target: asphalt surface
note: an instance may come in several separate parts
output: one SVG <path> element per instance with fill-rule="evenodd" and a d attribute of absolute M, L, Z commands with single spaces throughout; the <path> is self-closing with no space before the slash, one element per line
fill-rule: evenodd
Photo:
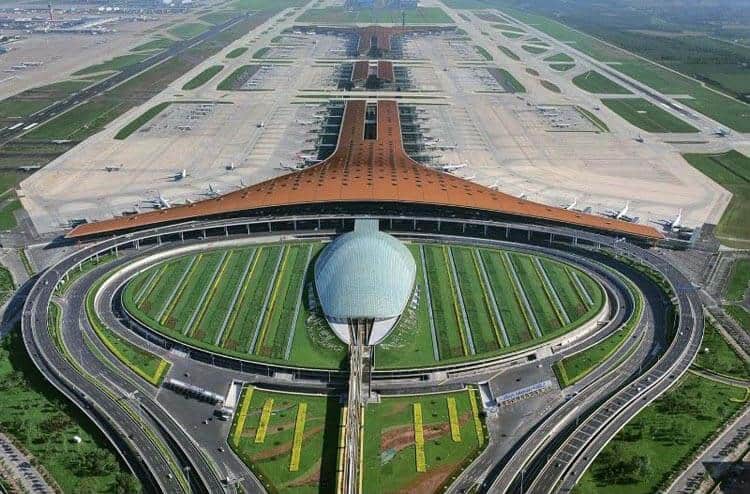
<path fill-rule="evenodd" d="M 154 66 L 187 50 L 200 43 L 213 37 L 252 14 L 248 13 L 234 17 L 226 22 L 215 26 L 203 33 L 187 40 L 175 42 L 171 47 L 148 58 L 125 68 L 120 72 L 110 77 L 77 92 L 64 99 L 57 101 L 28 117 L 24 125 L 14 129 L 6 128 L 0 132 L 0 146 L 18 137 L 27 131 L 23 129 L 34 122 L 39 125 L 102 93 L 107 91 L 129 79 Z"/>
<path fill-rule="evenodd" d="M 151 242 L 150 246 L 155 246 L 156 250 L 169 248 L 169 242 L 161 243 L 162 236 L 169 234 L 169 240 L 179 240 L 179 232 L 193 230 L 201 233 L 202 238 L 208 233 L 216 239 L 228 238 L 229 231 L 224 231 L 224 226 L 245 224 L 270 220 L 269 219 L 237 219 L 200 222 L 193 222 L 130 234 L 102 241 L 98 244 L 87 246 L 49 271 L 43 274 L 39 281 L 33 288 L 24 312 L 25 328 L 31 328 L 32 322 L 38 327 L 44 328 L 43 323 L 46 319 L 46 303 L 51 295 L 52 287 L 62 272 L 73 267 L 82 260 L 98 253 L 103 253 L 119 245 L 121 255 L 131 258 L 144 252 L 129 248 L 136 242 L 144 249 L 143 242 Z M 152 403 L 153 394 L 139 394 L 141 406 L 149 415 L 148 419 L 160 428 L 167 428 L 166 436 L 184 439 L 176 441 L 187 450 L 177 447 L 176 457 L 187 458 L 198 465 L 194 467 L 206 486 L 219 479 L 210 479 L 216 475 L 212 466 L 201 465 L 201 453 L 208 454 L 205 447 L 195 445 L 187 432 L 176 425 L 177 430 L 171 430 L 175 423 L 174 418 L 157 403 Z M 47 368 L 51 378 L 60 379 L 59 375 L 77 374 L 76 369 L 71 370 L 64 359 L 55 351 L 48 332 L 43 330 L 31 331 L 24 329 L 24 336 L 33 358 L 39 367 Z M 554 233 L 559 241 L 565 236 L 574 234 L 593 245 L 602 244 L 630 249 L 629 244 L 620 243 L 611 238 L 591 233 L 577 232 L 568 229 L 531 225 L 489 222 L 485 221 L 446 218 L 440 220 L 444 223 L 454 221 L 458 223 L 475 223 L 481 225 L 506 226 L 525 231 L 531 229 L 544 233 Z M 137 385 L 122 376 L 127 376 L 129 371 L 120 364 L 113 362 L 106 365 L 83 348 L 80 358 L 88 369 L 101 369 L 104 374 L 124 390 L 135 390 L 134 386 L 142 388 L 142 384 Z M 86 323 L 85 317 L 81 318 L 79 310 L 77 321 L 68 319 L 72 316 L 66 315 L 65 338 L 82 338 L 83 334 L 92 334 Z M 159 465 L 159 454 L 154 451 L 146 451 L 145 456 L 154 464 L 147 467 L 151 471 L 165 473 L 164 465 Z M 96 387 L 89 386 L 86 391 L 97 404 L 106 402 L 110 399 Z M 692 314 L 687 303 L 681 307 L 688 307 L 688 312 L 683 312 L 683 326 L 689 330 L 684 333 L 691 342 L 695 333 L 692 327 L 687 321 Z M 73 287 L 67 297 L 69 302 L 74 299 L 78 307 L 82 307 L 82 294 L 86 286 L 90 286 L 90 281 L 81 283 L 80 293 L 74 296 Z M 132 423 L 133 419 L 126 414 L 111 422 L 118 425 Z M 157 401 L 167 403 L 173 400 L 168 393 L 161 391 L 157 397 Z M 685 298 L 688 292 L 679 281 L 675 284 L 679 297 Z M 669 266 L 660 265 L 670 279 L 679 279 L 679 273 L 669 271 Z M 649 253 L 633 246 L 634 251 L 630 254 L 648 258 Z M 338 220 L 349 216 L 344 215 L 333 215 L 331 216 L 317 216 L 313 218 Z M 626 410 L 628 414 L 618 414 L 616 419 L 626 421 L 626 416 L 634 412 L 631 407 Z M 281 221 L 288 225 L 290 218 L 273 218 L 271 222 Z M 609 435 L 601 433 L 594 437 L 600 440 L 606 440 Z M 677 338 L 677 344 L 673 343 L 670 349 L 682 343 L 682 338 Z M 655 386 L 654 393 L 658 393 L 663 388 Z M 39 339 L 44 339 L 44 334 L 48 334 L 46 340 L 40 344 Z M 160 479 L 166 478 L 158 473 L 154 477 Z M 75 310 L 66 311 L 75 317 Z M 40 354 L 39 348 L 46 349 L 44 353 Z M 589 391 L 578 394 L 585 397 Z M 677 363 L 682 363 L 682 358 L 677 358 Z M 592 386 L 590 387 L 598 390 L 601 386 Z M 200 238 L 194 242 L 206 241 Z M 95 273 L 88 275 L 93 279 Z M 298 221 L 305 218 L 295 217 Z M 625 386 L 625 391 L 632 388 Z M 423 222 L 429 218 L 421 218 Z M 175 446 L 173 440 L 170 447 Z M 126 328 L 120 323 L 121 329 Z M 194 428 L 200 429 L 193 423 Z M 76 324 L 80 325 L 76 331 Z M 113 368 L 118 370 L 112 373 Z M 126 391 L 122 396 L 128 395 Z M 50 366 L 50 360 L 54 365 Z M 624 401 L 623 406 L 628 405 Z M 139 441 L 139 445 L 145 442 Z M 593 440 L 588 442 L 594 444 Z"/>

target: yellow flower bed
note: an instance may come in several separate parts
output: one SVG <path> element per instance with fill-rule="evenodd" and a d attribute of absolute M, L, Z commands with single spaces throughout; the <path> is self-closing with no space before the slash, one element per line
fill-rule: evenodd
<path fill-rule="evenodd" d="M 298 471 L 299 467 L 302 443 L 304 432 L 305 422 L 307 407 L 307 403 L 304 402 L 299 404 L 296 419 L 295 428 L 292 451 L 289 468 L 289 471 Z"/>
<path fill-rule="evenodd" d="M 238 446 L 240 441 L 249 408 L 252 398 L 254 387 L 247 387 L 242 397 L 236 422 L 232 437 L 233 445 Z"/>
<path fill-rule="evenodd" d="M 459 421 L 458 416 L 456 401 L 454 397 L 447 397 L 446 399 L 448 408 L 450 425 L 451 435 L 453 442 L 461 442 L 461 434 Z"/>
<path fill-rule="evenodd" d="M 471 407 L 474 420 L 475 427 L 478 441 L 480 448 L 484 443 L 484 437 L 482 424 L 479 415 L 478 406 L 476 400 L 475 391 L 473 388 L 469 388 L 468 390 Z"/>
<path fill-rule="evenodd" d="M 254 442 L 257 443 L 262 443 L 264 442 L 267 430 L 270 420 L 271 413 L 273 408 L 274 399 L 270 398 L 265 401 L 262 411 L 258 428 L 256 434 Z"/>
<path fill-rule="evenodd" d="M 424 446 L 425 446 L 424 440 L 422 411 L 420 403 L 413 403 L 414 427 L 414 433 L 416 457 L 416 468 L 417 472 L 426 472 L 426 463 Z"/>

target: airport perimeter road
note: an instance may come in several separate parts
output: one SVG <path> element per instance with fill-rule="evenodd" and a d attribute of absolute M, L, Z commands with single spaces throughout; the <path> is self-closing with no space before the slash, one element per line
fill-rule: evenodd
<path fill-rule="evenodd" d="M 22 326 L 25 343 L 32 359 L 43 374 L 97 423 L 140 477 L 154 484 L 151 489 L 166 492 L 183 492 L 186 488 L 178 480 L 180 470 L 187 472 L 194 492 L 224 492 L 224 485 L 206 456 L 180 427 L 148 395 L 139 394 L 139 403 L 132 404 L 130 393 L 136 389 L 120 367 L 108 365 L 97 357 L 83 339 L 82 324 L 88 322 L 82 314 L 84 300 L 74 284 L 68 296 L 79 309 L 78 313 L 64 306 L 60 339 L 69 351 L 63 352 L 58 346 L 54 336 L 47 326 L 47 310 L 59 273 L 76 265 L 69 257 L 52 270 L 43 273 L 31 292 L 24 308 Z"/>
<path fill-rule="evenodd" d="M 14 129 L 7 128 L 0 132 L 0 146 L 12 140 L 26 132 L 24 128 L 33 123 L 36 127 L 86 101 L 91 98 L 109 90 L 144 71 L 181 53 L 215 36 L 253 14 L 248 13 L 236 16 L 221 24 L 215 26 L 203 33 L 187 40 L 175 42 L 171 47 L 135 64 L 131 65 L 114 75 L 73 94 L 67 98 L 56 102 L 30 116 L 22 126 Z M 256 13 L 260 24 L 271 17 L 267 14 Z"/>
<path fill-rule="evenodd" d="M 222 480 L 228 478 L 235 479 L 246 492 L 263 492 L 263 486 L 247 467 L 229 448 L 219 451 L 216 445 L 225 444 L 225 437 L 212 434 L 213 429 L 204 433 L 203 429 L 187 432 L 190 423 L 196 422 L 206 414 L 202 403 L 179 399 L 180 410 L 174 410 L 158 399 L 157 394 L 167 393 L 144 382 L 108 350 L 100 340 L 91 326 L 85 313 L 85 298 L 89 287 L 101 276 L 108 272 L 115 266 L 128 263 L 137 252 L 129 252 L 114 263 L 109 263 L 88 273 L 71 286 L 67 295 L 70 314 L 78 314 L 78 324 L 72 323 L 71 327 L 76 328 L 69 333 L 74 344 L 86 344 L 85 338 L 99 349 L 96 358 L 108 368 L 117 368 L 116 376 L 121 378 L 116 383 L 118 387 L 130 394 L 134 391 L 138 391 L 138 401 L 140 406 L 163 427 L 170 432 L 170 437 L 174 438 L 184 449 L 189 458 L 205 457 L 213 465 L 213 469 L 218 470 L 216 477 Z M 111 311 L 113 299 L 116 295 L 112 290 L 102 290 L 96 300 L 95 309 L 107 326 L 121 337 L 140 347 L 144 347 L 168 360 L 172 358 L 167 351 L 160 347 L 151 345 L 133 334 Z M 227 384 L 237 377 L 235 372 L 227 371 L 225 382 Z M 159 249 L 149 249 L 150 254 Z"/>
<path fill-rule="evenodd" d="M 48 313 L 47 309 L 58 275 L 53 270 L 42 274 L 37 284 L 33 287 L 24 307 L 22 319 L 22 331 L 24 342 L 30 357 L 45 378 L 74 403 L 99 427 L 150 492 L 185 492 L 184 488 L 172 472 L 171 458 L 163 454 L 134 415 L 129 414 L 110 392 L 83 369 L 76 367 L 58 347 L 47 323 Z"/>
<path fill-rule="evenodd" d="M 698 292 L 681 273 L 669 264 L 649 252 L 645 252 L 643 256 L 647 262 L 660 271 L 674 288 L 679 316 L 679 325 L 672 341 L 666 351 L 655 364 L 601 405 L 571 434 L 567 437 L 563 445 L 554 453 L 531 483 L 531 489 L 527 491 L 536 493 L 569 492 L 605 445 L 639 412 L 673 385 L 687 371 L 699 349 L 703 334 L 703 319 Z M 632 255 L 636 248 L 625 246 Z"/>
<path fill-rule="evenodd" d="M 516 22 L 531 34 L 547 41 L 557 48 L 567 52 L 574 52 L 576 56 L 593 67 L 616 79 L 620 82 L 644 96 L 657 102 L 660 107 L 664 107 L 678 117 L 688 117 L 692 125 L 696 126 L 702 131 L 708 134 L 714 133 L 718 129 L 726 126 L 697 111 L 691 109 L 677 102 L 674 98 L 661 93 L 641 82 L 618 71 L 613 67 L 586 54 L 575 48 L 575 45 L 560 41 L 532 25 L 524 23 L 501 9 L 497 9 Z M 646 63 L 655 64 L 670 72 L 675 72 L 672 69 L 629 52 L 633 56 L 642 60 Z M 596 39 L 621 51 L 622 49 L 597 38 Z M 730 135 L 722 139 L 734 141 L 735 137 Z M 585 36 L 590 36 L 580 31 L 576 31 Z M 685 77 L 684 73 L 679 75 Z M 741 142 L 745 140 L 740 138 Z"/>

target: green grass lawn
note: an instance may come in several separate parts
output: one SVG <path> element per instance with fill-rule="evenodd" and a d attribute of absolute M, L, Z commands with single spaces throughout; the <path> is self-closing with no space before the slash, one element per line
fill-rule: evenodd
<path fill-rule="evenodd" d="M 341 407 L 338 396 L 329 397 L 320 395 L 284 393 L 245 387 L 229 436 L 229 443 L 241 460 L 251 467 L 270 493 L 316 494 L 321 491 L 334 492 L 336 481 L 336 473 Z M 289 471 L 298 412 L 302 403 L 306 404 L 303 438 L 298 471 Z M 267 400 L 274 400 L 266 434 L 262 443 L 256 443 L 256 435 L 263 407 Z M 242 405 L 249 393 L 253 393 L 243 415 Z"/>
<path fill-rule="evenodd" d="M 16 199 L 11 199 L 0 207 L 0 230 L 11 230 L 17 227 L 15 212 L 21 210 L 22 206 L 20 200 Z"/>
<path fill-rule="evenodd" d="M 489 61 L 494 60 L 492 56 L 487 50 L 480 46 L 475 45 L 474 47 L 477 53 L 485 60 Z"/>
<path fill-rule="evenodd" d="M 342 7 L 310 8 L 295 20 L 299 22 L 314 23 L 318 22 L 330 24 L 377 23 L 386 23 L 401 24 L 402 20 L 401 10 L 395 9 L 364 9 L 349 11 Z M 406 24 L 453 24 L 452 20 L 440 7 L 419 7 L 404 10 L 405 14 L 404 20 Z"/>
<path fill-rule="evenodd" d="M 207 14 L 199 16 L 198 18 L 203 21 L 207 22 L 214 25 L 218 25 L 228 21 L 237 15 L 237 12 L 225 11 L 217 11 L 215 12 L 211 12 Z"/>
<path fill-rule="evenodd" d="M 56 83 L 29 89 L 0 101 L 0 121 L 5 125 L 12 125 L 16 123 L 22 122 L 32 114 L 45 108 L 56 101 L 66 98 L 71 94 L 91 84 L 89 81 L 63 81 Z"/>
<path fill-rule="evenodd" d="M 574 62 L 574 59 L 565 53 L 560 52 L 547 57 L 543 60 L 546 62 L 551 62 L 570 63 Z"/>
<path fill-rule="evenodd" d="M 507 91 L 515 93 L 522 93 L 526 91 L 525 87 L 508 71 L 506 69 L 495 67 L 486 68 Z"/>
<path fill-rule="evenodd" d="M 502 52 L 509 58 L 515 61 L 520 61 L 520 57 L 514 52 L 506 47 L 502 46 L 503 45 L 498 45 L 498 49 Z"/>
<path fill-rule="evenodd" d="M 61 296 L 65 294 L 67 290 L 76 280 L 96 267 L 109 262 L 115 259 L 115 255 L 111 253 L 107 253 L 94 258 L 89 259 L 80 264 L 78 268 L 72 269 L 62 281 L 58 285 L 55 290 L 56 295 Z"/>
<path fill-rule="evenodd" d="M 170 47 L 174 42 L 173 40 L 160 36 L 150 41 L 148 41 L 133 48 L 129 51 L 135 52 L 148 51 L 160 51 Z"/>
<path fill-rule="evenodd" d="M 178 38 L 183 39 L 189 39 L 199 35 L 206 31 L 211 27 L 207 24 L 201 23 L 183 23 L 169 29 L 168 32 Z"/>
<path fill-rule="evenodd" d="M 78 76 L 111 71 L 113 72 L 120 71 L 130 66 L 142 61 L 150 56 L 150 54 L 129 54 L 116 57 L 105 62 L 82 69 L 72 74 L 74 76 Z"/>
<path fill-rule="evenodd" d="M 714 326 L 707 322 L 700 351 L 695 360 L 694 364 L 702 368 L 714 371 L 720 374 L 745 380 L 750 379 L 750 364 L 744 361 L 727 342 L 722 335 Z"/>
<path fill-rule="evenodd" d="M 197 88 L 205 84 L 219 73 L 225 67 L 222 65 L 215 65 L 207 68 L 189 81 L 183 85 L 182 90 L 192 90 Z"/>
<path fill-rule="evenodd" d="M 167 108 L 172 103 L 168 102 L 162 102 L 150 108 L 125 126 L 115 134 L 114 138 L 120 140 L 125 139 L 151 120 L 157 115 Z"/>
<path fill-rule="evenodd" d="M 313 268 L 316 257 L 323 247 L 322 243 L 296 243 L 283 246 L 278 244 L 236 249 L 227 258 L 224 251 L 213 251 L 174 259 L 148 269 L 129 282 L 124 294 L 124 302 L 129 311 L 147 325 L 174 338 L 208 349 L 244 358 L 278 362 L 285 361 L 299 366 L 339 368 L 346 362 L 346 348 L 335 336 L 320 312 L 314 287 Z M 470 359 L 469 337 L 473 337 L 477 355 L 488 356 L 514 350 L 533 341 L 517 295 L 505 288 L 510 279 L 499 251 L 462 247 L 410 244 L 417 266 L 417 292 L 391 334 L 376 350 L 376 367 L 381 368 L 404 368 Z M 544 260 L 542 265 L 554 283 L 564 311 L 570 318 L 571 324 L 544 327 L 545 337 L 554 337 L 587 320 L 600 308 L 603 299 L 597 284 L 583 273 L 552 260 Z M 591 306 L 583 306 L 570 272 L 576 272 L 593 299 Z M 439 361 L 435 359 L 429 314 L 434 317 Z M 536 294 L 541 296 L 546 310 L 554 311 L 546 293 L 538 285 Z M 468 315 L 468 324 L 464 321 L 457 290 L 459 286 Z M 493 304 L 497 305 L 510 345 L 505 345 L 501 322 L 495 315 Z M 541 283 L 530 263 L 532 278 L 524 283 Z M 450 268 L 451 252 L 457 269 L 455 277 Z M 485 281 L 481 268 L 487 272 Z"/>
<path fill-rule="evenodd" d="M 561 72 L 565 72 L 575 67 L 575 64 L 558 63 L 549 64 L 551 69 Z"/>
<path fill-rule="evenodd" d="M 615 332 L 596 344 L 580 352 L 555 363 L 554 370 L 562 387 L 566 387 L 579 381 L 616 352 L 631 334 L 641 319 L 643 308 L 643 298 L 637 288 L 628 281 L 626 281 L 635 304 L 633 312 L 625 324 Z"/>
<path fill-rule="evenodd" d="M 13 294 L 15 292 L 16 286 L 12 276 L 9 270 L 2 266 L 0 266 L 0 305 L 6 302 Z"/>
<path fill-rule="evenodd" d="M 226 58 L 234 59 L 240 56 L 246 52 L 247 52 L 248 48 L 246 47 L 240 47 L 232 50 L 226 54 Z"/>
<path fill-rule="evenodd" d="M 512 39 L 517 39 L 522 37 L 523 35 L 524 34 L 513 32 L 502 32 L 501 34 L 506 37 Z"/>
<path fill-rule="evenodd" d="M 264 58 L 266 54 L 270 51 L 270 47 L 263 47 L 255 51 L 252 57 L 254 59 L 260 59 Z"/>
<path fill-rule="evenodd" d="M 88 320 L 97 335 L 108 349 L 114 355 L 137 374 L 155 387 L 160 385 L 171 364 L 157 355 L 142 349 L 116 334 L 99 318 L 94 305 L 94 299 L 98 290 L 109 275 L 108 273 L 98 280 L 87 293 L 85 303 L 85 311 Z"/>
<path fill-rule="evenodd" d="M 528 45 L 522 45 L 522 49 L 532 54 L 540 54 L 545 52 L 548 51 L 547 48 L 541 47 L 542 46 Z"/>
<path fill-rule="evenodd" d="M 688 373 L 677 385 L 641 412 L 617 434 L 598 456 L 573 491 L 577 494 L 649 494 L 657 491 L 668 475 L 693 453 L 718 428 L 725 424 L 731 415 L 743 405 L 746 390 L 713 381 Z"/>
<path fill-rule="evenodd" d="M 750 247 L 750 224 L 747 220 L 750 215 L 750 158 L 733 150 L 722 154 L 683 154 L 684 158 L 694 167 L 732 193 L 732 198 L 727 208 L 724 212 L 714 232 L 717 238 L 726 245 L 734 247 L 745 248 Z"/>
<path fill-rule="evenodd" d="M 364 492 L 368 494 L 382 494 L 400 492 L 440 492 L 439 487 L 444 485 L 478 455 L 486 441 L 486 432 L 482 424 L 477 431 L 469 395 L 470 391 L 393 398 L 383 397 L 380 403 L 368 405 L 365 412 L 364 443 Z M 415 403 L 420 403 L 423 419 L 424 448 L 427 470 L 423 473 L 416 472 L 416 463 L 413 408 Z M 447 402 L 449 398 L 455 400 L 460 441 L 455 441 L 452 436 Z"/>
<path fill-rule="evenodd" d="M 557 93 L 561 93 L 561 89 L 558 86 L 551 82 L 546 80 L 539 80 L 540 84 L 546 89 L 552 92 Z"/>
<path fill-rule="evenodd" d="M 629 122 L 647 132 L 660 133 L 697 133 L 697 129 L 650 102 L 642 98 L 604 98 L 602 103 Z"/>
<path fill-rule="evenodd" d="M 731 269 L 731 275 L 728 281 L 725 291 L 725 298 L 730 301 L 742 301 L 745 293 L 750 285 L 750 259 L 745 258 L 743 259 L 739 259 L 734 262 Z"/>
<path fill-rule="evenodd" d="M 732 304 L 723 306 L 724 309 L 746 332 L 750 333 L 750 313 L 744 307 L 737 305 L 730 305 Z"/>
<path fill-rule="evenodd" d="M 346 348 L 336 338 L 316 309 L 311 307 L 312 271 L 314 260 L 323 244 L 315 242 L 286 245 L 268 245 L 223 251 L 213 251 L 191 256 L 184 256 L 150 268 L 129 282 L 124 294 L 124 302 L 129 311 L 147 325 L 174 338 L 221 353 L 248 359 L 279 362 L 287 361 L 295 365 L 339 369 L 346 355 Z M 287 359 L 287 349 L 291 342 L 291 348 Z M 254 337 L 256 346 L 250 348 Z"/>
<path fill-rule="evenodd" d="M 375 359 L 377 368 L 395 368 L 407 366 L 419 367 L 425 365 L 434 365 L 438 362 L 435 358 L 430 323 L 430 307 L 428 303 L 423 267 L 421 261 L 420 246 L 416 244 L 411 244 L 407 246 L 414 257 L 417 268 L 416 279 L 417 301 L 416 308 L 409 303 L 406 310 L 393 330 L 380 345 L 375 348 Z"/>
<path fill-rule="evenodd" d="M 596 71 L 590 70 L 573 78 L 572 81 L 576 86 L 588 92 L 596 94 L 631 94 L 630 91 Z"/>
<path fill-rule="evenodd" d="M 665 94 L 689 94 L 691 98 L 679 99 L 680 102 L 739 132 L 750 132 L 750 105 L 706 87 L 700 82 L 637 57 L 631 53 L 605 43 L 593 37 L 569 27 L 555 20 L 543 16 L 504 7 L 503 9 L 516 18 L 531 25 L 562 42 L 568 43 L 590 56 L 602 62 L 618 62 L 611 67 Z"/>
<path fill-rule="evenodd" d="M 591 112 L 579 106 L 576 106 L 576 110 L 595 125 L 600 131 L 605 132 L 609 132 L 608 126 L 599 118 Z"/>
<path fill-rule="evenodd" d="M 63 492 L 70 493 L 85 492 L 90 493 L 139 492 L 140 488 L 133 490 L 137 482 L 119 460 L 106 439 L 92 422 L 43 378 L 28 356 L 19 329 L 0 339 L 0 388 L 3 398 L 0 407 L 0 428 L 35 458 L 32 462 L 42 466 L 60 487 Z M 81 437 L 81 443 L 77 444 L 72 440 L 75 435 Z"/>
<path fill-rule="evenodd" d="M 519 26 L 505 23 L 495 23 L 497 24 L 492 24 L 492 27 L 503 31 L 507 31 L 517 33 L 525 33 L 524 29 Z"/>

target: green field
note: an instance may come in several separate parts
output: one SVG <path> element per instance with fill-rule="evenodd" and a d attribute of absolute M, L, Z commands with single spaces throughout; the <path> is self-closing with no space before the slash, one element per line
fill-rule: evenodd
<path fill-rule="evenodd" d="M 722 308 L 747 332 L 750 333 L 750 313 L 743 307 L 739 305 L 726 305 Z"/>
<path fill-rule="evenodd" d="M 12 276 L 9 270 L 2 266 L 0 266 L 0 305 L 5 303 L 13 294 L 15 292 L 16 286 Z"/>
<path fill-rule="evenodd" d="M 572 81 L 577 87 L 594 94 L 631 94 L 631 92 L 600 73 L 596 71 L 588 71 L 573 78 Z"/>
<path fill-rule="evenodd" d="M 650 102 L 642 98 L 603 98 L 602 103 L 629 122 L 647 132 L 660 133 L 698 133 L 697 129 Z"/>
<path fill-rule="evenodd" d="M 162 36 L 159 36 L 154 39 L 146 42 L 131 49 L 130 51 L 134 52 L 151 51 L 160 51 L 170 47 L 174 42 L 173 40 Z"/>
<path fill-rule="evenodd" d="M 711 436 L 715 430 L 724 425 L 732 414 L 744 405 L 745 389 L 731 386 L 688 373 L 676 386 L 642 411 L 616 435 L 598 456 L 573 491 L 577 494 L 650 494 L 658 491 L 661 484 L 683 461 L 689 459 L 699 446 Z"/>
<path fill-rule="evenodd" d="M 323 247 L 323 243 L 295 243 L 286 245 L 267 245 L 225 251 L 212 251 L 177 258 L 147 269 L 128 284 L 123 299 L 129 311 L 146 324 L 172 337 L 212 350 L 246 358 L 289 363 L 293 365 L 339 369 L 345 363 L 346 349 L 329 328 L 317 305 L 312 272 L 315 258 Z M 376 351 L 376 366 L 380 368 L 405 368 L 500 354 L 562 334 L 592 317 L 601 307 L 603 296 L 597 284 L 581 271 L 551 260 L 484 249 L 413 244 L 409 248 L 418 267 L 416 294 L 393 331 Z M 516 264 L 520 283 L 515 290 L 522 290 L 530 299 L 532 314 L 527 314 L 520 301 L 521 294 L 505 290 Z M 581 280 L 592 301 L 586 303 L 574 281 L 574 276 Z M 530 321 L 530 317 L 539 322 L 540 335 Z"/>
<path fill-rule="evenodd" d="M 152 55 L 149 54 L 129 54 L 113 58 L 105 62 L 82 69 L 72 74 L 74 76 L 79 76 L 103 72 L 113 72 L 120 71 L 130 66 L 142 61 Z"/>
<path fill-rule="evenodd" d="M 641 319 L 643 308 L 643 297 L 635 286 L 626 280 L 634 305 L 633 312 L 623 326 L 600 342 L 580 352 L 555 363 L 554 369 L 559 382 L 562 387 L 567 387 L 582 379 L 616 352 L 631 334 Z"/>
<path fill-rule="evenodd" d="M 192 90 L 202 86 L 218 74 L 225 67 L 222 65 L 215 65 L 207 68 L 183 85 L 182 90 Z"/>
<path fill-rule="evenodd" d="M 245 387 L 229 435 L 229 443 L 242 461 L 248 464 L 271 493 L 315 494 L 319 492 L 334 492 L 336 474 L 339 428 L 342 407 L 337 396 L 331 396 L 284 393 Z M 301 403 L 305 405 L 303 437 L 298 468 L 294 472 L 290 468 L 297 418 Z M 267 430 L 262 442 L 256 442 L 256 435 L 260 422 L 264 405 L 269 400 L 273 400 Z"/>
<path fill-rule="evenodd" d="M 97 335 L 112 354 L 145 380 L 155 386 L 159 386 L 170 367 L 171 363 L 154 354 L 135 345 L 112 331 L 99 317 L 95 309 L 94 299 L 101 286 L 109 275 L 105 275 L 96 282 L 89 290 L 86 295 L 85 308 L 87 319 Z"/>
<path fill-rule="evenodd" d="M 509 58 L 515 61 L 520 61 L 520 57 L 515 53 L 511 50 L 501 45 L 498 45 L 498 49 L 499 49 Z"/>
<path fill-rule="evenodd" d="M 575 64 L 563 63 L 552 63 L 554 64 L 550 64 L 550 68 L 552 68 L 552 69 L 560 72 L 564 72 L 570 70 L 575 67 Z"/>
<path fill-rule="evenodd" d="M 114 138 L 120 140 L 125 139 L 151 120 L 165 109 L 172 103 L 168 102 L 162 102 L 152 107 L 122 128 L 122 129 L 115 134 Z"/>
<path fill-rule="evenodd" d="M 543 60 L 546 62 L 551 62 L 570 63 L 574 62 L 574 59 L 565 53 L 561 52 L 547 57 Z"/>
<path fill-rule="evenodd" d="M 312 284 L 311 272 L 314 260 L 322 246 L 319 242 L 284 245 L 269 245 L 225 251 L 211 251 L 192 256 L 184 256 L 153 267 L 131 281 L 124 295 L 124 303 L 130 312 L 150 326 L 172 337 L 205 348 L 231 355 L 268 361 L 287 361 L 293 365 L 329 368 L 340 368 L 346 355 L 346 348 L 335 337 L 325 321 L 310 304 Z"/>
<path fill-rule="evenodd" d="M 199 35 L 208 30 L 210 27 L 209 25 L 202 23 L 184 23 L 186 24 L 181 24 L 169 29 L 168 32 L 178 38 L 183 39 L 189 39 Z"/>
<path fill-rule="evenodd" d="M 557 93 L 561 93 L 561 89 L 555 84 L 549 81 L 545 80 L 539 80 L 539 83 L 546 89 L 552 92 Z"/>
<path fill-rule="evenodd" d="M 226 54 L 226 57 L 231 59 L 236 58 L 247 52 L 248 48 L 246 47 L 240 47 L 232 50 Z"/>
<path fill-rule="evenodd" d="M 540 54 L 545 52 L 548 51 L 547 48 L 541 47 L 542 46 L 530 45 L 522 45 L 522 49 L 532 54 Z"/>
<path fill-rule="evenodd" d="M 13 230 L 17 225 L 15 214 L 15 212 L 21 210 L 22 206 L 20 200 L 16 199 L 11 199 L 4 202 L 0 207 L 0 230 Z"/>
<path fill-rule="evenodd" d="M 10 126 L 16 123 L 22 122 L 31 115 L 45 108 L 58 100 L 66 98 L 71 94 L 91 84 L 91 82 L 75 80 L 76 81 L 64 81 L 27 90 L 0 101 L 0 122 L 4 125 Z"/>
<path fill-rule="evenodd" d="M 727 342 L 719 331 L 711 324 L 707 321 L 700 351 L 695 360 L 694 365 L 701 368 L 713 371 L 719 374 L 744 380 L 750 379 L 750 363 L 744 361 Z"/>
<path fill-rule="evenodd" d="M 724 244 L 732 247 L 745 248 L 750 247 L 750 224 L 747 220 L 750 215 L 750 158 L 733 150 L 722 154 L 683 154 L 684 158 L 694 167 L 732 193 L 732 198 L 727 208 L 724 212 L 714 232 L 715 236 Z"/>
<path fill-rule="evenodd" d="M 488 67 L 487 70 L 507 91 L 515 93 L 522 93 L 526 91 L 525 87 L 508 71 L 506 69 L 495 67 Z"/>
<path fill-rule="evenodd" d="M 484 48 L 480 46 L 476 45 L 474 47 L 477 53 L 485 60 L 489 61 L 493 60 L 493 58 L 491 54 Z"/>
<path fill-rule="evenodd" d="M 472 410 L 470 393 L 476 393 L 472 390 L 457 392 L 393 398 L 385 397 L 377 404 L 371 404 L 366 408 L 364 423 L 364 493 L 381 494 L 401 492 L 439 492 L 441 487 L 478 455 L 487 441 L 484 426 Z M 415 404 L 419 404 L 422 415 L 426 472 L 417 473 L 415 429 L 413 408 Z M 460 441 L 453 440 L 447 403 L 449 399 L 455 400 Z"/>
<path fill-rule="evenodd" d="M 34 457 L 36 462 L 44 468 L 64 493 L 85 493 L 140 492 L 138 482 L 119 461 L 109 442 L 83 413 L 50 385 L 34 366 L 25 349 L 19 328 L 0 340 L 0 389 L 3 398 L 0 407 L 0 429 Z M 83 439 L 78 445 L 73 440 L 74 435 Z"/>
<path fill-rule="evenodd" d="M 611 67 L 665 94 L 688 94 L 690 98 L 679 99 L 680 102 L 739 132 L 750 132 L 750 105 L 717 91 L 704 86 L 703 83 L 638 57 L 629 52 L 608 44 L 547 17 L 504 7 L 510 15 L 537 28 L 560 41 L 570 44 L 584 53 L 602 62 L 617 62 Z M 694 68 L 689 66 L 675 67 L 692 73 Z M 709 41 L 704 38 L 700 41 L 708 46 Z M 659 38 L 659 45 L 669 38 Z M 740 64 L 735 64 L 735 72 Z"/>
<path fill-rule="evenodd" d="M 266 54 L 270 51 L 270 47 L 263 47 L 255 51 L 252 57 L 254 59 L 260 59 L 264 58 Z"/>
<path fill-rule="evenodd" d="M 524 29 L 519 26 L 505 23 L 495 23 L 497 24 L 492 24 L 492 28 L 493 27 L 500 30 L 505 31 L 517 33 L 525 33 Z"/>
<path fill-rule="evenodd" d="M 725 298 L 730 301 L 743 301 L 745 293 L 750 286 L 750 259 L 746 258 L 739 259 L 734 262 L 731 269 L 731 274 L 725 290 Z"/>
<path fill-rule="evenodd" d="M 402 10 L 394 9 L 365 9 L 349 11 L 343 7 L 327 7 L 321 8 L 308 9 L 295 20 L 299 22 L 336 24 L 373 23 L 385 23 L 402 24 Z M 405 14 L 404 20 L 406 24 L 453 24 L 452 20 L 440 7 L 419 7 L 404 10 Z"/>

